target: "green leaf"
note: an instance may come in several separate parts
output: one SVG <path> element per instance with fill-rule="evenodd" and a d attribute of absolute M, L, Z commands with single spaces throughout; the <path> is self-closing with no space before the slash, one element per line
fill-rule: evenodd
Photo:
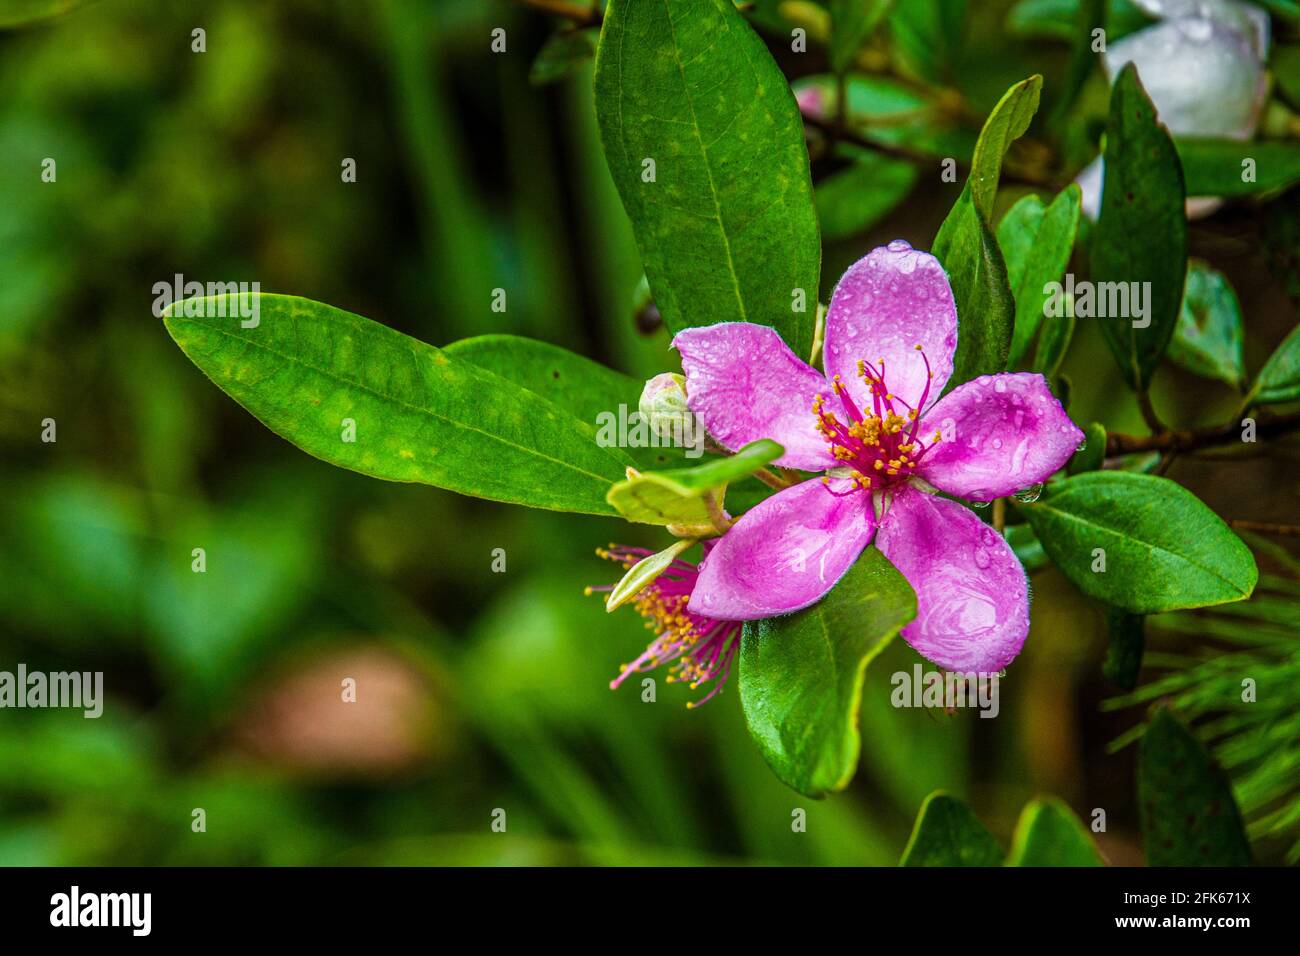
<path fill-rule="evenodd" d="M 938 232 L 932 250 L 947 270 L 953 288 L 959 321 L 958 342 L 949 388 L 981 375 L 1005 370 L 1013 333 L 1015 305 L 1003 257 L 989 224 L 1003 158 L 1009 144 L 1027 129 L 1041 97 L 1042 76 L 1035 75 L 1011 87 L 991 112 L 975 146 L 971 171 L 963 191 Z"/>
<path fill-rule="evenodd" d="M 1136 686 L 1140 671 L 1145 647 L 1145 616 L 1128 613 L 1116 608 L 1108 607 L 1105 612 L 1109 641 L 1107 657 L 1103 665 L 1103 673 L 1106 679 L 1120 690 L 1130 691 Z"/>
<path fill-rule="evenodd" d="M 1071 119 L 1072 109 L 1098 59 L 1095 49 L 1095 31 L 1105 26 L 1105 0 L 1083 0 L 1075 13 L 1071 52 L 1061 89 L 1051 115 L 1051 124 L 1054 129 L 1059 129 Z"/>
<path fill-rule="evenodd" d="M 918 174 L 916 167 L 909 163 L 865 150 L 855 153 L 852 164 L 823 179 L 816 187 L 815 201 L 824 240 L 830 242 L 862 235 L 906 198 L 916 181 Z"/>
<path fill-rule="evenodd" d="M 1243 141 L 1178 138 L 1176 148 L 1181 162 L 1188 196 L 1238 197 L 1280 190 L 1300 181 L 1300 146 L 1291 141 Z"/>
<path fill-rule="evenodd" d="M 866 39 L 872 34 L 892 5 L 893 0 L 830 0 L 831 32 L 829 55 L 832 71 L 843 74 L 851 65 L 858 50 Z"/>
<path fill-rule="evenodd" d="M 1138 797 L 1148 866 L 1244 866 L 1252 864 L 1251 851 L 1229 783 L 1205 749 L 1166 708 L 1158 709 L 1140 743 L 1138 762 Z"/>
<path fill-rule="evenodd" d="M 1300 323 L 1288 335 L 1273 353 L 1262 368 L 1251 391 L 1252 400 L 1261 403 L 1280 403 L 1300 399 Z"/>
<path fill-rule="evenodd" d="M 720 504 L 721 495 L 714 495 L 731 483 L 752 474 L 784 453 L 782 446 L 768 439 L 762 439 L 743 447 L 734 455 L 689 468 L 642 472 L 617 483 L 609 491 L 607 501 L 629 521 L 653 524 L 698 525 L 710 523 L 710 495 Z"/>
<path fill-rule="evenodd" d="M 1071 475 L 1100 470 L 1104 463 L 1107 439 L 1105 427 L 1101 423 L 1093 422 L 1084 429 L 1085 438 L 1083 444 L 1076 451 L 1068 464 L 1068 470 Z"/>
<path fill-rule="evenodd" d="M 1011 144 L 1027 130 L 1038 107 L 1042 88 L 1042 77 L 1036 74 L 1010 87 L 989 115 L 979 136 L 972 159 L 971 173 L 968 181 L 972 189 L 975 206 L 987 221 L 991 219 L 1003 158 Z"/>
<path fill-rule="evenodd" d="M 443 347 L 443 353 L 461 362 L 467 362 L 510 381 L 561 408 L 585 422 L 598 427 L 611 415 L 621 415 L 620 406 L 625 406 L 629 417 L 636 412 L 644 384 L 628 375 L 555 345 L 526 337 L 504 334 L 489 334 L 456 341 Z M 625 449 L 641 469 L 661 468 L 682 461 L 686 449 L 665 446 L 655 447 L 630 447 Z"/>
<path fill-rule="evenodd" d="M 606 610 L 611 612 L 633 598 L 643 589 L 657 578 L 673 561 L 676 557 L 696 543 L 694 539 L 681 539 L 660 552 L 648 556 L 637 562 L 612 589 L 606 598 Z"/>
<path fill-rule="evenodd" d="M 1031 526 L 1027 524 L 1019 524 L 1006 527 L 1003 535 L 1027 573 L 1031 574 L 1047 566 L 1050 562 Z"/>
<path fill-rule="evenodd" d="M 888 18 L 889 30 L 893 43 L 893 52 L 905 72 L 930 81 L 941 81 L 953 73 L 965 34 L 966 0 L 896 0 Z"/>
<path fill-rule="evenodd" d="M 809 608 L 789 616 L 746 623 L 742 637 L 739 681 L 741 701 L 750 732 L 767 762 L 782 781 L 803 794 L 816 797 L 844 788 L 853 776 L 861 746 L 857 718 L 866 666 L 916 614 L 916 598 L 905 579 L 878 550 L 871 546 L 827 595 Z"/>
<path fill-rule="evenodd" d="M 596 31 L 592 29 L 578 30 L 562 30 L 554 34 L 545 42 L 532 63 L 529 74 L 529 82 L 535 86 L 544 86 L 558 81 L 572 74 L 596 54 Z"/>
<path fill-rule="evenodd" d="M 1035 504 L 1021 506 L 1047 552 L 1064 574 L 1085 594 L 1135 614 L 1215 605 L 1245 599 L 1253 592 L 1258 573 L 1252 553 L 1219 517 L 1179 484 L 1161 477 L 1112 471 L 1092 471 L 1050 484 Z"/>
<path fill-rule="evenodd" d="M 1041 373 L 1051 381 L 1058 375 L 1073 338 L 1076 322 L 1072 310 L 1068 310 L 1064 315 L 1045 324 L 1041 330 L 1032 365 L 1033 370 Z"/>
<path fill-rule="evenodd" d="M 1182 171 L 1169 133 L 1161 124 L 1131 62 L 1123 68 L 1112 90 L 1104 156 L 1106 173 L 1100 215 L 1093 234 L 1091 264 L 1094 283 L 1137 283 L 1126 288 L 1143 290 L 1148 314 L 1140 320 L 1130 316 L 1101 318 L 1099 326 L 1130 387 L 1146 389 L 1177 325 L 1187 262 L 1187 238 Z"/>
<path fill-rule="evenodd" d="M 260 295 L 257 326 L 245 328 L 237 312 L 238 295 L 189 300 L 171 306 L 164 320 L 169 333 L 186 354 L 210 379 L 275 433 L 325 462 L 385 480 L 426 483 L 468 495 L 543 508 L 594 514 L 615 514 L 605 498 L 613 482 L 634 461 L 617 449 L 598 446 L 595 429 L 536 395 L 477 367 L 451 359 L 443 351 L 357 315 L 293 296 Z M 355 441 L 344 441 L 345 418 L 355 422 Z"/>
<path fill-rule="evenodd" d="M 1009 32 L 1022 37 L 1055 39 L 1069 42 L 1077 39 L 1081 0 L 1021 0 L 1009 12 L 1006 23 Z M 1107 42 L 1114 42 L 1131 33 L 1150 25 L 1153 21 L 1129 0 L 1110 0 L 1106 5 L 1105 27 Z"/>
<path fill-rule="evenodd" d="M 1005 865 L 1014 867 L 1063 866 L 1082 867 L 1099 866 L 1103 863 L 1087 829 L 1069 807 L 1055 797 L 1037 798 L 1025 806 L 1020 816 Z"/>
<path fill-rule="evenodd" d="M 997 230 L 998 243 L 1004 255 L 1009 283 L 1014 293 L 1016 307 L 1013 333 L 1007 365 L 1008 370 L 1018 366 L 1026 354 L 1044 316 L 1046 296 L 1044 289 L 1048 283 L 1060 280 L 1067 266 L 1073 249 L 1080 212 L 1080 188 L 1072 183 L 1046 207 L 1037 196 L 1029 195 L 1017 202 L 1005 215 Z"/>
<path fill-rule="evenodd" d="M 1190 260 L 1179 320 L 1168 351 L 1169 359 L 1195 374 L 1222 381 L 1235 388 L 1241 389 L 1245 379 L 1241 309 L 1234 291 L 1224 276 L 1199 260 Z"/>
<path fill-rule="evenodd" d="M 984 217 L 974 208 L 969 182 L 936 237 L 932 252 L 945 266 L 953 291 L 958 317 L 959 331 L 953 371 L 945 391 L 981 375 L 1003 371 L 1006 367 L 1014 326 L 1015 305 L 1004 262 L 995 237 Z"/>
<path fill-rule="evenodd" d="M 728 321 L 750 321 L 774 326 L 797 354 L 807 355 L 811 349 L 820 271 L 820 242 L 802 120 L 787 82 L 763 43 L 728 0 L 611 0 L 607 8 L 596 60 L 595 87 L 596 108 L 606 160 L 633 227 L 657 305 L 670 331 Z"/>
<path fill-rule="evenodd" d="M 1000 866 L 1005 855 L 996 840 L 965 803 L 942 792 L 936 792 L 927 797 L 918 814 L 911 836 L 900 861 L 900 866 L 914 867 L 935 866 Z"/>
<path fill-rule="evenodd" d="M 20 27 L 62 15 L 85 4 L 89 0 L 0 0 L 0 28 Z"/>

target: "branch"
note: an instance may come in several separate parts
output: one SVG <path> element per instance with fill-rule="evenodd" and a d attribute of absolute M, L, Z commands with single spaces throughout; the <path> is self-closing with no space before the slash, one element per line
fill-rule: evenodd
<path fill-rule="evenodd" d="M 1152 451 L 1167 452 L 1188 452 L 1203 448 L 1240 442 L 1241 425 L 1235 421 L 1224 425 L 1187 429 L 1164 430 L 1148 436 L 1136 436 L 1108 432 L 1106 450 L 1107 457 Z M 1286 434 L 1300 429 L 1300 413 L 1257 419 L 1256 435 L 1258 439 Z"/>
<path fill-rule="evenodd" d="M 582 3 L 569 0 L 518 0 L 522 5 L 552 16 L 571 20 L 580 28 L 601 26 L 603 17 L 598 5 L 594 2 Z"/>
<path fill-rule="evenodd" d="M 1300 536 L 1300 526 L 1287 524 L 1239 519 L 1234 519 L 1229 521 L 1230 526 L 1234 528 L 1284 536 Z"/>

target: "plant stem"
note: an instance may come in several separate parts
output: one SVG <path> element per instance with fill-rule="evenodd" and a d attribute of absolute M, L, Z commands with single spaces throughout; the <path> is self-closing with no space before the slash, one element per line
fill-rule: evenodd
<path fill-rule="evenodd" d="M 1148 436 L 1135 436 L 1119 433 L 1107 433 L 1106 455 L 1110 457 L 1150 451 L 1168 452 L 1173 451 L 1186 452 L 1208 447 L 1232 444 L 1241 440 L 1239 422 L 1233 421 L 1222 425 L 1188 429 L 1165 429 Z M 1257 421 L 1256 432 L 1257 439 L 1287 434 L 1300 429 L 1300 412 L 1286 415 L 1261 418 Z"/>
<path fill-rule="evenodd" d="M 993 501 L 991 518 L 994 529 L 1000 534 L 1004 532 L 1006 517 L 1006 498 L 998 498 Z"/>
<path fill-rule="evenodd" d="M 1300 526 L 1280 523 L 1255 521 L 1242 519 L 1233 519 L 1229 521 L 1230 527 L 1284 536 L 1300 536 Z"/>

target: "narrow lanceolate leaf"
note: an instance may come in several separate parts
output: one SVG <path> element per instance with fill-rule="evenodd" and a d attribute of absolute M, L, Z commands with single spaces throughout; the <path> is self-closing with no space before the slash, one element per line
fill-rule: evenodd
<path fill-rule="evenodd" d="M 1140 614 L 1220 604 L 1245 599 L 1252 593 L 1259 573 L 1250 550 L 1228 526 L 1185 488 L 1170 480 L 1148 475 L 1111 471 L 1093 471 L 1051 483 L 1036 503 L 1021 507 L 1053 562 L 1085 594 L 1132 613 Z"/>
<path fill-rule="evenodd" d="M 1300 325 L 1297 325 L 1288 335 L 1268 359 L 1251 390 L 1253 400 L 1262 403 L 1280 403 L 1300 399 Z"/>
<path fill-rule="evenodd" d="M 637 473 L 613 485 L 608 492 L 607 501 L 628 521 L 653 524 L 694 525 L 711 523 L 712 509 L 720 506 L 723 491 L 729 483 L 747 477 L 785 453 L 783 447 L 767 438 L 743 446 L 736 454 L 694 467 Z"/>
<path fill-rule="evenodd" d="M 425 483 L 473 496 L 543 508 L 595 514 L 615 514 L 604 496 L 633 460 L 618 449 L 599 447 L 596 429 L 535 394 L 468 363 L 449 358 L 443 351 L 365 318 L 323 304 L 291 296 L 260 295 L 257 325 L 246 328 L 236 312 L 237 296 L 190 300 L 172 305 L 164 323 L 179 346 L 213 382 L 277 434 L 324 461 L 381 479 Z"/>
<path fill-rule="evenodd" d="M 975 146 L 970 177 L 936 237 L 932 251 L 948 271 L 958 312 L 958 342 L 949 389 L 980 375 L 1004 371 L 1010 351 L 1016 308 L 1003 256 L 990 224 L 1003 157 L 1010 143 L 1024 133 L 1038 105 L 1042 83 L 1042 77 L 1036 75 L 1010 88 L 990 114 Z"/>
<path fill-rule="evenodd" d="M 1035 799 L 1025 807 L 1018 822 L 1006 862 L 1006 866 L 1029 867 L 1089 867 L 1103 864 L 1089 832 L 1074 813 L 1059 799 L 1049 797 Z"/>
<path fill-rule="evenodd" d="M 820 243 L 802 121 L 788 83 L 765 47 L 730 0 L 611 0 L 607 7 L 596 60 L 595 85 L 596 111 L 607 162 L 632 224 L 656 302 L 670 330 L 729 321 L 747 321 L 774 326 L 798 355 L 811 349 L 820 267 Z"/>
<path fill-rule="evenodd" d="M 829 55 L 832 69 L 837 73 L 843 73 L 850 67 L 859 47 L 874 31 L 892 4 L 894 0 L 830 0 L 831 32 Z"/>
<path fill-rule="evenodd" d="M 625 421 L 633 429 L 643 383 L 625 374 L 558 346 L 526 337 L 504 334 L 489 334 L 455 341 L 443 348 L 444 353 L 460 362 L 466 362 L 511 381 L 597 428 L 599 439 L 602 429 Z M 644 444 L 628 442 L 627 452 L 641 469 L 670 467 L 683 461 L 686 449 L 650 440 L 648 433 Z"/>
<path fill-rule="evenodd" d="M 878 550 L 871 546 L 825 598 L 811 607 L 794 615 L 747 623 L 742 636 L 739 680 L 741 701 L 751 735 L 776 775 L 795 790 L 816 798 L 846 786 L 855 772 L 861 745 L 857 720 L 866 666 L 916 614 L 916 598 L 906 580 Z"/>
<path fill-rule="evenodd" d="M 1189 265 L 1178 323 L 1168 353 L 1170 359 L 1187 370 L 1202 376 L 1220 380 L 1235 388 L 1242 388 L 1244 377 L 1242 318 L 1240 306 L 1235 293 L 1225 277 L 1202 262 L 1193 259 Z"/>
<path fill-rule="evenodd" d="M 919 812 L 911 836 L 900 861 L 901 866 L 917 867 L 934 866 L 1000 866 L 1003 861 L 1003 851 L 993 836 L 964 802 L 941 792 L 935 792 L 926 798 Z"/>
<path fill-rule="evenodd" d="M 1187 195 L 1233 197 L 1281 190 L 1300 181 L 1300 146 L 1293 141 L 1249 141 L 1190 139 L 1178 138 L 1176 146 L 1184 173 Z"/>
<path fill-rule="evenodd" d="M 697 542 L 692 539 L 681 539 L 660 552 L 648 556 L 636 563 L 612 589 L 606 599 L 606 609 L 611 612 L 633 598 L 665 571 L 675 558 Z"/>
<path fill-rule="evenodd" d="M 1132 63 L 1124 66 L 1112 90 L 1105 148 L 1105 179 L 1099 220 L 1093 233 L 1091 264 L 1100 302 L 1106 283 L 1122 283 L 1129 305 L 1128 314 L 1098 318 L 1098 324 L 1130 387 L 1145 390 L 1175 330 L 1182 298 L 1187 259 L 1187 235 L 1182 168 L 1169 133 L 1161 123 Z M 1139 315 L 1134 302 L 1144 302 L 1143 314 Z"/>
<path fill-rule="evenodd" d="M 1247 866 L 1253 860 L 1239 811 L 1228 781 L 1202 745 L 1166 708 L 1158 710 L 1141 740 L 1138 762 L 1138 798 L 1148 866 Z"/>
<path fill-rule="evenodd" d="M 1072 183 L 1047 206 L 1035 195 L 1025 196 L 1007 212 L 997 230 L 997 239 L 1004 256 L 1009 283 L 1015 298 L 1015 320 L 1007 367 L 1016 368 L 1026 356 L 1045 314 L 1048 296 L 1045 290 L 1048 283 L 1059 282 L 1067 266 L 1073 249 L 1080 213 L 1080 188 Z M 1051 321 L 1065 321 L 1063 316 Z"/>

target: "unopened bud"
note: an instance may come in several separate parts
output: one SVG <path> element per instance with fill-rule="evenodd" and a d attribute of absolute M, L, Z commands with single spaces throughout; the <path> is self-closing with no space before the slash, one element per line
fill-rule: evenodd
<path fill-rule="evenodd" d="M 661 373 L 647 381 L 639 401 L 639 413 L 648 423 L 652 431 L 663 439 L 691 435 L 694 427 L 693 417 L 687 405 L 687 396 L 684 376 L 674 373 Z"/>

